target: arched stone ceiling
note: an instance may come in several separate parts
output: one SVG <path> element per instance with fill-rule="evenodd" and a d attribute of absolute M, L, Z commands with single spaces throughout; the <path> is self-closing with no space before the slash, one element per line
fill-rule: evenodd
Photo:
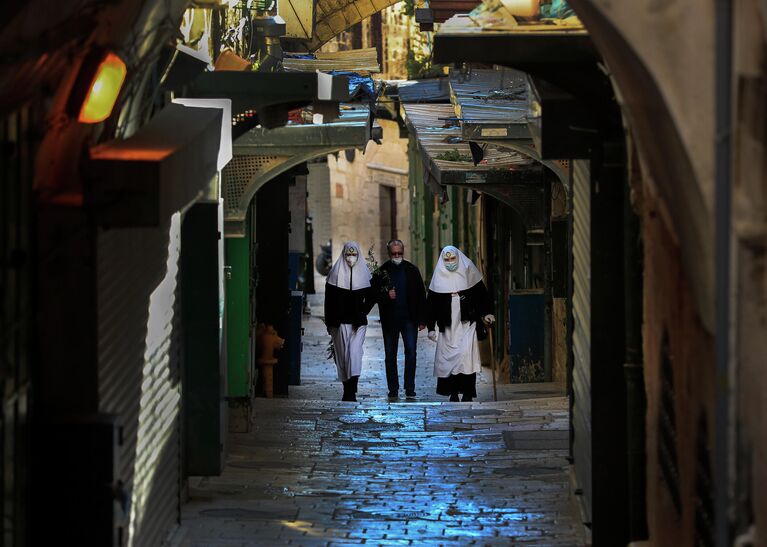
<path fill-rule="evenodd" d="M 303 42 L 308 51 L 314 51 L 318 49 L 324 44 L 342 32 L 363 20 L 380 11 L 399 2 L 401 0 L 317 0 L 316 17 L 314 33 L 311 40 Z"/>

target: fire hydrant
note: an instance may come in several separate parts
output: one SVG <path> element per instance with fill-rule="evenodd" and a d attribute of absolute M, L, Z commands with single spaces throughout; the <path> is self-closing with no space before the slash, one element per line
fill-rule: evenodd
<path fill-rule="evenodd" d="M 260 354 L 256 361 L 259 367 L 260 373 L 263 380 L 264 392 L 265 397 L 269 398 L 273 398 L 273 369 L 279 360 L 273 354 L 284 346 L 284 339 L 278 336 L 276 331 L 272 325 L 263 324 L 259 324 L 256 330 L 257 346 L 260 350 Z"/>

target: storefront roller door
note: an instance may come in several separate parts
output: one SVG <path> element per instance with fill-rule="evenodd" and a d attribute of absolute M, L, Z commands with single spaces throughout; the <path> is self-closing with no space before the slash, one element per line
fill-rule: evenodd
<path fill-rule="evenodd" d="M 577 487 L 581 489 L 587 521 L 591 522 L 592 493 L 591 466 L 592 459 L 591 446 L 591 353 L 590 310 L 591 283 L 590 242 L 591 238 L 590 219 L 590 172 L 588 160 L 575 160 L 573 164 L 573 339 L 573 371 L 572 376 L 573 402 L 572 406 L 573 454 Z"/>
<path fill-rule="evenodd" d="M 161 229 L 117 229 L 100 231 L 98 244 L 99 338 L 99 377 L 100 411 L 117 415 L 122 428 L 122 445 L 119 450 L 119 475 L 124 483 L 130 506 L 124 517 L 122 535 L 124 545 L 160 545 L 179 520 L 180 442 L 180 297 L 177 293 L 178 263 L 180 244 L 180 216 L 177 212 Z"/>

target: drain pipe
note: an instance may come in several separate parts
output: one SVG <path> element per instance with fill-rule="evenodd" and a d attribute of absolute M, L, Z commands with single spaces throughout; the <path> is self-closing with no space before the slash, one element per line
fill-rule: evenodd
<path fill-rule="evenodd" d="M 715 545 L 722 547 L 729 545 L 729 461 L 729 397 L 730 383 L 729 372 L 730 304 L 729 299 L 730 277 L 731 175 L 731 134 L 732 114 L 731 110 L 732 60 L 732 0 L 717 0 L 715 4 L 715 94 L 716 115 L 715 136 L 715 345 L 715 460 L 714 472 Z"/>

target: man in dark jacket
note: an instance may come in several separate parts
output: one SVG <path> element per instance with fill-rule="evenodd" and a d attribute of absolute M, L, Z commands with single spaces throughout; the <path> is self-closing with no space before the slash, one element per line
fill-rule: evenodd
<path fill-rule="evenodd" d="M 385 353 L 385 366 L 389 398 L 399 397 L 399 380 L 397 366 L 398 337 L 402 336 L 405 358 L 404 387 L 408 398 L 415 398 L 416 347 L 418 331 L 425 328 L 425 291 L 422 277 L 417 267 L 404 259 L 404 245 L 401 240 L 393 239 L 386 245 L 390 259 L 380 267 L 388 274 L 388 287 L 381 287 L 376 291 L 382 327 Z"/>

